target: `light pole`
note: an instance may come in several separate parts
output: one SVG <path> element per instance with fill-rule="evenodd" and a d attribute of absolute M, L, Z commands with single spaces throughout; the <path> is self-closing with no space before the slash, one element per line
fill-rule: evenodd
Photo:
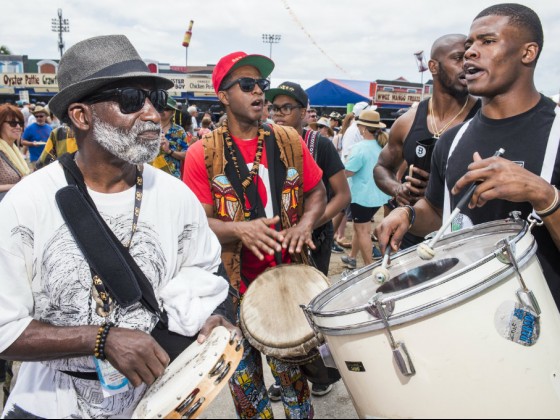
<path fill-rule="evenodd" d="M 58 9 L 58 18 L 52 18 L 52 32 L 58 32 L 59 35 L 58 46 L 60 53 L 61 59 L 64 52 L 64 47 L 65 45 L 63 39 L 63 32 L 69 32 L 69 19 L 63 19 L 62 14 L 62 9 Z"/>
<path fill-rule="evenodd" d="M 272 45 L 275 44 L 279 43 L 281 39 L 281 35 L 275 34 L 262 34 L 262 37 L 263 43 L 267 43 L 271 45 L 270 46 L 269 58 L 272 59 Z"/>

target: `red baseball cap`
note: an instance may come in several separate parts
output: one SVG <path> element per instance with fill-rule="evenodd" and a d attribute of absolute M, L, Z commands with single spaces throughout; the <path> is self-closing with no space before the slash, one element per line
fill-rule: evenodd
<path fill-rule="evenodd" d="M 232 71 L 242 66 L 252 66 L 258 69 L 261 74 L 261 77 L 266 78 L 271 74 L 275 66 L 273 61 L 266 56 L 258 55 L 249 55 L 244 52 L 234 52 L 220 59 L 213 71 L 212 76 L 212 81 L 215 92 L 218 94 L 220 86 L 224 78 Z"/>

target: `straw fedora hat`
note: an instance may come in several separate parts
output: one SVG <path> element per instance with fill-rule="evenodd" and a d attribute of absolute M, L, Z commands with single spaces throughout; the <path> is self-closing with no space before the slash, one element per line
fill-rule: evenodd
<path fill-rule="evenodd" d="M 380 114 L 376 111 L 369 109 L 362 111 L 357 121 L 357 125 L 362 125 L 367 127 L 378 128 L 385 128 L 387 125 L 381 122 Z"/>
<path fill-rule="evenodd" d="M 49 103 L 49 108 L 60 120 L 66 117 L 69 105 L 82 99 L 104 86 L 116 81 L 128 79 L 148 79 L 154 82 L 157 88 L 168 89 L 175 85 L 168 79 L 150 72 L 147 66 L 126 36 L 122 35 L 109 35 L 87 39 L 76 44 L 67 50 L 60 61 L 57 76 L 59 88 L 59 93 L 53 97 Z"/>

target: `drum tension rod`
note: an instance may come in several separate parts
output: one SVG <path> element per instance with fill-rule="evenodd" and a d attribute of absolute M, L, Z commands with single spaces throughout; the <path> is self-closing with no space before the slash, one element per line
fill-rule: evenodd
<path fill-rule="evenodd" d="M 540 306 L 532 290 L 528 288 L 523 277 L 515 256 L 515 247 L 511 240 L 504 239 L 500 242 L 504 247 L 504 253 L 513 267 L 521 284 L 521 288 L 517 290 L 516 294 L 521 304 L 532 309 L 537 316 L 540 316 L 541 312 Z"/>
<path fill-rule="evenodd" d="M 397 342 L 392 333 L 388 320 L 388 315 L 386 311 L 386 304 L 381 301 L 380 298 L 383 294 L 377 294 L 368 302 L 368 306 L 366 309 L 370 314 L 377 318 L 381 319 L 387 331 L 394 358 L 397 365 L 403 376 L 408 377 L 414 376 L 416 372 L 413 364 L 404 342 Z"/>

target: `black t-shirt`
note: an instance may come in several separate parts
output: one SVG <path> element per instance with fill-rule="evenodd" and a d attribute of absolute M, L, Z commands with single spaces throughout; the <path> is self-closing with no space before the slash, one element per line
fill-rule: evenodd
<path fill-rule="evenodd" d="M 332 199 L 333 191 L 329 181 L 330 178 L 345 169 L 340 157 L 333 143 L 327 138 L 317 133 L 313 139 L 310 130 L 303 130 L 303 138 L 308 146 L 318 166 L 322 169 L 323 173 L 322 179 L 327 192 L 327 199 L 328 203 Z M 317 236 L 324 230 L 331 227 L 332 221 L 316 229 L 314 232 Z M 313 141 L 313 145 L 309 144 Z"/>
<path fill-rule="evenodd" d="M 539 103 L 532 109 L 525 113 L 511 118 L 496 120 L 488 119 L 479 111 L 467 127 L 450 158 L 449 152 L 456 137 L 463 125 L 455 127 L 444 135 L 437 144 L 433 154 L 430 180 L 425 197 L 435 206 L 441 209 L 444 205 L 445 180 L 450 191 L 461 177 L 467 173 L 468 167 L 472 162 L 474 153 L 478 151 L 483 158 L 491 157 L 500 147 L 505 149 L 504 158 L 516 162 L 529 171 L 540 176 L 552 125 L 556 117 L 556 104 L 550 99 L 542 97 Z M 529 203 L 515 203 L 502 200 L 492 200 L 481 208 L 467 209 L 459 216 L 458 223 L 454 223 L 454 229 L 475 225 L 491 221 L 508 218 L 511 211 L 522 211 L 522 218 L 527 218 L 533 209 Z M 550 288 L 558 306 L 560 307 L 560 253 L 545 226 L 535 228 L 533 232 L 538 244 L 538 255 Z M 551 185 L 560 186 L 560 153 L 557 151 Z M 467 187 L 456 196 L 450 195 L 450 208 L 454 209 L 467 189 Z"/>

